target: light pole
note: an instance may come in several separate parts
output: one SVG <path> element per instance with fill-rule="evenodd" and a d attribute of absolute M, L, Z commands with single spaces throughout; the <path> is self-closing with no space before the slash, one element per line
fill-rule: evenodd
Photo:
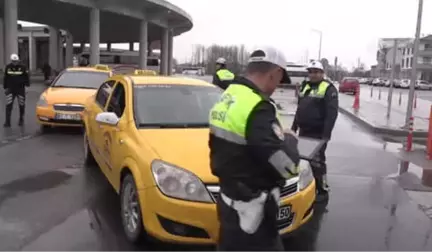
<path fill-rule="evenodd" d="M 318 33 L 320 35 L 319 46 L 318 60 L 321 60 L 321 56 L 322 42 L 322 38 L 323 34 L 322 31 L 316 29 L 312 29 L 312 31 Z"/>
<path fill-rule="evenodd" d="M 390 118 L 392 102 L 393 87 L 394 85 L 396 62 L 397 54 L 399 50 L 398 45 L 398 40 L 396 39 L 394 39 L 393 50 L 393 54 L 392 65 L 390 82 L 390 86 L 388 94 L 388 99 L 387 114 L 387 118 Z"/>
<path fill-rule="evenodd" d="M 418 8 L 417 23 L 413 51 L 414 49 L 413 56 L 413 63 L 411 75 L 411 79 L 407 109 L 405 121 L 405 128 L 407 129 L 409 128 L 410 118 L 412 117 L 413 113 L 413 103 L 415 90 L 415 86 L 417 78 L 417 70 L 418 56 L 418 52 L 420 36 L 421 28 L 422 16 L 423 4 L 423 0 L 419 0 L 418 4 Z"/>

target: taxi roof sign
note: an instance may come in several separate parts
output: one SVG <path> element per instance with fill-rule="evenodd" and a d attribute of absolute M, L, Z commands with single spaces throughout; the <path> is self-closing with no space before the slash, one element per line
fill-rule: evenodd
<path fill-rule="evenodd" d="M 100 70 L 102 70 L 109 71 L 110 69 L 108 65 L 98 64 L 96 64 L 95 67 L 95 69 Z"/>
<path fill-rule="evenodd" d="M 147 76 L 155 76 L 157 75 L 156 71 L 150 70 L 148 70 L 138 69 L 134 71 L 134 75 Z"/>

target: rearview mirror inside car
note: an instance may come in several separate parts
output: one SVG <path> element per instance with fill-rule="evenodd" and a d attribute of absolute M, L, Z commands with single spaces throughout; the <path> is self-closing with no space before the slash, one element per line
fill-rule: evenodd
<path fill-rule="evenodd" d="M 107 125 L 111 126 L 115 126 L 118 124 L 119 120 L 118 116 L 115 113 L 111 112 L 103 112 L 98 114 L 97 113 L 96 119 L 95 119 L 98 123 Z"/>

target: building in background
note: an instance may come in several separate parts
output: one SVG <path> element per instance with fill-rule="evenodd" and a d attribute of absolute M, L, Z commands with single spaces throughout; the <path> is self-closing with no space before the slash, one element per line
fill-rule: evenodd
<path fill-rule="evenodd" d="M 432 34 L 427 36 L 423 36 L 420 40 L 418 58 L 414 59 L 413 50 L 414 39 L 410 38 L 398 38 L 398 49 L 394 48 L 394 38 L 388 39 L 381 39 L 379 43 L 379 49 L 377 53 L 377 68 L 376 72 L 378 72 L 380 77 L 389 78 L 391 74 L 394 50 L 397 50 L 396 63 L 396 78 L 405 79 L 409 79 L 411 76 L 411 72 L 414 60 L 417 60 L 418 63 L 417 68 L 417 79 L 426 80 L 432 83 Z"/>

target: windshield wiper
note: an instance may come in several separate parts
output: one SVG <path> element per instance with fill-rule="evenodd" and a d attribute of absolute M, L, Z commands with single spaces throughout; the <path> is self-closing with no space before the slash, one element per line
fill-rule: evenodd
<path fill-rule="evenodd" d="M 155 124 L 149 123 L 141 123 L 143 124 L 138 124 L 138 127 L 141 128 L 208 128 L 210 124 L 206 123 L 153 123 Z"/>

